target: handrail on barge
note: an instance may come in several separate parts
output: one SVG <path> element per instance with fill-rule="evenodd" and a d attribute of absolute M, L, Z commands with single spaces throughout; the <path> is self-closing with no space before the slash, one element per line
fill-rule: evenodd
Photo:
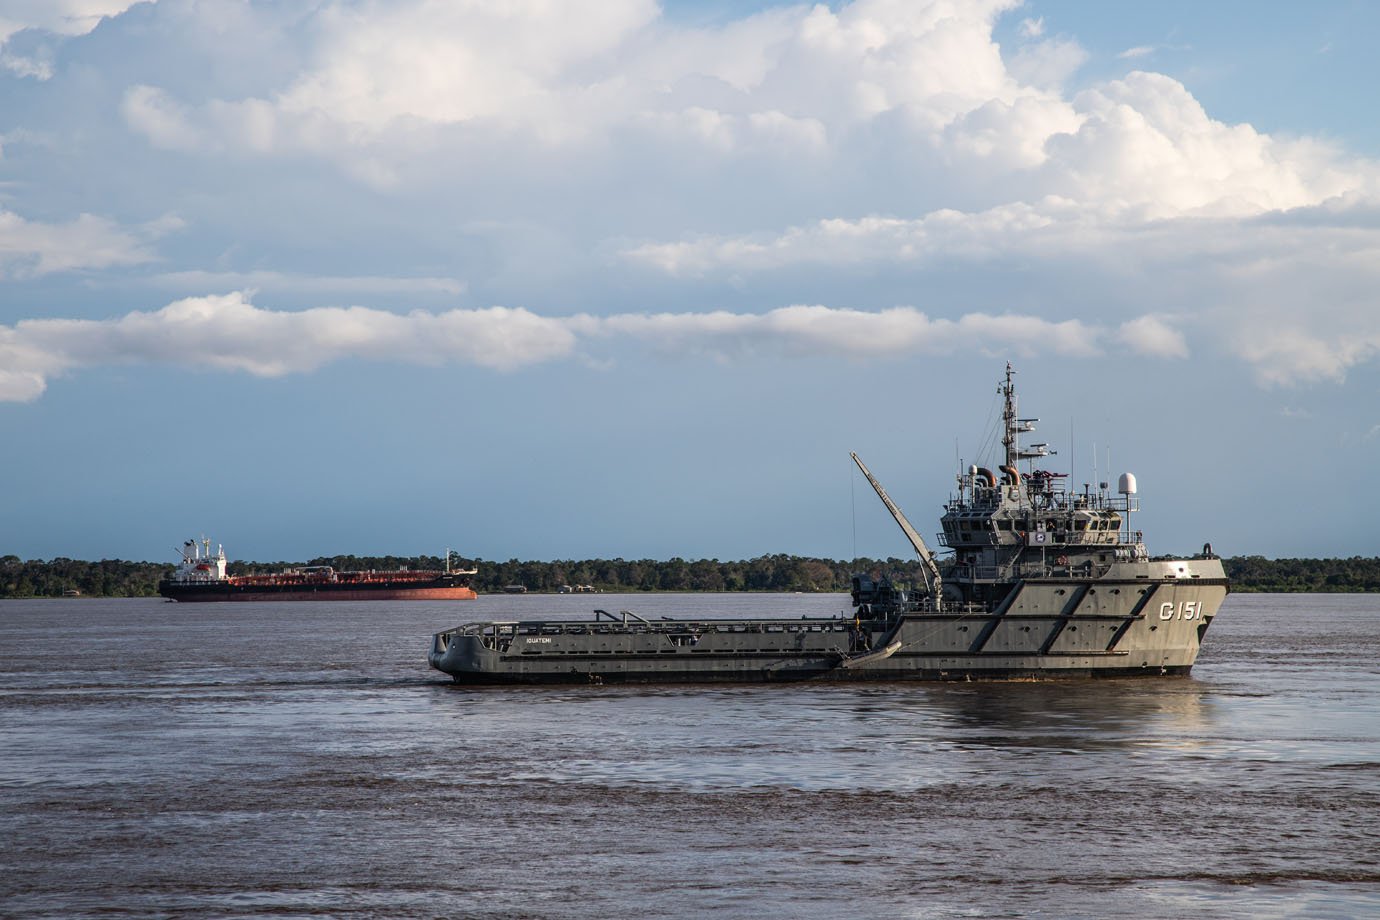
<path fill-rule="evenodd" d="M 630 617 L 642 623 L 650 625 L 649 621 L 629 610 L 624 609 L 620 610 L 620 616 L 616 616 L 603 609 L 595 609 L 595 621 L 598 621 L 601 615 L 615 622 L 620 622 L 624 625 L 627 625 Z"/>
<path fill-rule="evenodd" d="M 606 635 L 663 635 L 676 644 L 677 638 L 694 637 L 709 633 L 848 632 L 853 622 L 842 617 L 778 619 L 714 619 L 649 621 L 632 613 L 632 620 L 624 620 L 599 610 L 613 622 L 597 618 L 593 620 L 488 621 L 465 624 L 434 634 L 433 649 L 442 654 L 460 636 L 477 638 L 487 648 L 505 647 L 515 639 L 524 636 Z"/>

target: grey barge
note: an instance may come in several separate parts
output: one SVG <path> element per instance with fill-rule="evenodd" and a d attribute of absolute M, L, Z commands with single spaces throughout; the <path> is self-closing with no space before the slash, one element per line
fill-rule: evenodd
<path fill-rule="evenodd" d="M 544 620 L 470 623 L 434 635 L 428 663 L 462 683 L 514 683 L 630 681 L 923 680 L 1187 675 L 1195 662 L 1205 633 L 1229 590 L 1222 563 L 1208 545 L 1195 557 L 1151 560 L 1130 516 L 1138 509 L 1136 477 L 1122 473 L 1115 494 L 1103 483 L 1077 491 L 1065 487 L 1066 476 L 1036 467 L 1054 453 L 1044 443 L 1021 447 L 1021 435 L 1034 431 L 1034 419 L 1019 418 L 1010 364 L 998 392 L 1003 398 L 1003 461 L 994 472 L 973 465 L 962 471 L 941 520 L 940 544 L 952 550 L 952 557 L 939 560 L 855 453 L 855 462 L 902 529 L 921 560 L 925 583 L 912 591 L 866 574 L 852 578 L 852 616 L 813 618 L 646 620 L 632 613 L 597 611 L 591 621 Z"/>

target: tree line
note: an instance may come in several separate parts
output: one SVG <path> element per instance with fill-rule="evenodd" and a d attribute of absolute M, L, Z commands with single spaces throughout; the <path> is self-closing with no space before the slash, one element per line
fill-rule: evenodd
<path fill-rule="evenodd" d="M 846 561 L 776 554 L 741 561 L 697 560 L 623 560 L 490 561 L 452 556 L 451 568 L 477 568 L 473 586 L 481 593 L 497 593 L 512 585 L 534 592 L 556 592 L 564 586 L 588 586 L 600 592 L 672 591 L 679 592 L 848 592 L 853 573 L 886 574 L 902 584 L 922 584 L 921 564 L 916 560 L 862 558 Z M 158 581 L 174 570 L 171 564 L 117 560 L 83 561 L 64 558 L 24 561 L 14 555 L 0 556 L 0 598 L 82 596 L 127 597 L 156 597 Z M 1380 592 L 1380 557 L 1358 557 L 1340 559 L 1268 559 L 1259 555 L 1222 559 L 1234 592 Z M 230 562 L 229 574 L 266 573 L 297 565 L 328 565 L 340 570 L 443 569 L 446 561 L 439 556 L 346 556 L 317 557 L 303 562 Z"/>

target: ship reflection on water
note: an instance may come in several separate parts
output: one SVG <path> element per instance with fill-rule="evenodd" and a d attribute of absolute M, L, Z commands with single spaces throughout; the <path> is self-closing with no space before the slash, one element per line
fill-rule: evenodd
<path fill-rule="evenodd" d="M 1167 743 L 1182 747 L 1212 731 L 1213 703 L 1203 684 L 1189 677 L 1151 686 L 1140 680 L 1078 681 L 1062 685 L 1052 682 L 1008 682 L 946 686 L 929 701 L 930 710 L 942 710 L 951 720 L 944 728 L 947 736 L 959 746 L 998 748 L 1036 748 L 1058 751 L 1126 750 Z M 909 709 L 907 701 L 897 701 L 898 709 Z"/>
<path fill-rule="evenodd" d="M 748 786 L 781 787 L 814 792 L 863 788 L 899 792 L 1031 769 L 1036 761 L 1057 777 L 1098 770 L 1131 754 L 1140 765 L 1165 765 L 1210 745 L 1223 732 L 1222 713 L 1206 684 L 1190 677 L 1162 681 L 1122 680 L 972 682 L 918 685 L 904 682 L 873 685 L 803 684 L 745 688 L 699 686 L 664 688 L 637 686 L 583 689 L 561 693 L 562 729 L 599 738 L 588 751 L 562 741 L 561 756 L 526 763 L 527 776 L 547 782 L 617 785 L 618 781 L 670 785 L 702 791 Z M 511 699 L 499 690 L 455 694 L 458 707 L 484 709 Z M 614 711 L 639 723 L 635 734 L 600 727 Z M 534 701 L 530 690 L 508 691 Z"/>

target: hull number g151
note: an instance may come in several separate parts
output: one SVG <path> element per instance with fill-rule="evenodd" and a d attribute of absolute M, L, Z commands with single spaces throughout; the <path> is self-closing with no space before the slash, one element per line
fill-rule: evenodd
<path fill-rule="evenodd" d="M 1163 621 L 1174 620 L 1192 620 L 1200 618 L 1202 614 L 1200 601 L 1184 601 L 1177 604 L 1169 602 L 1160 604 L 1159 619 Z"/>

